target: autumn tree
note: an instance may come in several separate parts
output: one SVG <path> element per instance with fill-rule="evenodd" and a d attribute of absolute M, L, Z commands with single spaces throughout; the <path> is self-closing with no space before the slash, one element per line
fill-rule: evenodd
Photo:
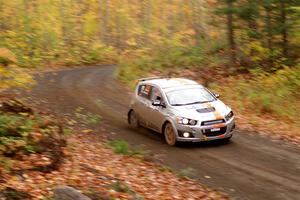
<path fill-rule="evenodd" d="M 229 49 L 230 60 L 230 64 L 232 67 L 236 66 L 237 62 L 237 58 L 236 54 L 237 50 L 236 43 L 235 29 L 234 24 L 235 16 L 237 12 L 235 5 L 236 0 L 219 0 L 222 4 L 223 6 L 219 11 L 218 13 L 226 16 L 226 24 L 227 34 Z"/>

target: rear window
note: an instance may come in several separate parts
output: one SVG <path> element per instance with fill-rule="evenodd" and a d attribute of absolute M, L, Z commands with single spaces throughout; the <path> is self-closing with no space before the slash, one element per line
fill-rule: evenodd
<path fill-rule="evenodd" d="M 138 96 L 139 96 L 149 99 L 150 97 L 151 92 L 152 88 L 152 86 L 148 85 L 140 85 L 138 91 Z"/>

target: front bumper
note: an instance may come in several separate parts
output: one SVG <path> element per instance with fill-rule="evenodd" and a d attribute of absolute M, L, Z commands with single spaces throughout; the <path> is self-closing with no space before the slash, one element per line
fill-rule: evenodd
<path fill-rule="evenodd" d="M 182 142 L 196 142 L 207 141 L 223 139 L 232 137 L 233 133 L 233 131 L 235 128 L 235 122 L 234 117 L 228 121 L 222 124 L 218 124 L 207 126 L 202 126 L 198 125 L 194 126 L 189 126 L 177 124 L 176 123 L 175 127 L 177 131 L 177 141 Z M 209 130 L 216 127 L 220 128 L 225 131 L 218 133 L 220 134 L 214 134 L 212 131 L 212 134 L 205 133 L 206 130 Z M 182 137 L 182 133 L 185 133 L 183 132 L 188 132 L 193 137 L 187 137 L 189 138 Z"/>

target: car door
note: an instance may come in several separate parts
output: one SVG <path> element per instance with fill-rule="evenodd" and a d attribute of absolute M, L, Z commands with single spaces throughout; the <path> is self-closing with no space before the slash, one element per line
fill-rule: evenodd
<path fill-rule="evenodd" d="M 148 114 L 148 109 L 150 106 L 151 105 L 150 96 L 152 88 L 152 86 L 147 84 L 140 84 L 138 88 L 136 98 L 137 100 L 135 104 L 135 110 L 138 116 L 139 120 L 139 122 L 143 125 L 147 127 L 149 127 L 149 121 L 147 116 Z"/>
<path fill-rule="evenodd" d="M 151 103 L 149 107 L 147 107 L 147 118 L 149 122 L 149 128 L 153 129 L 156 131 L 161 132 L 161 128 L 165 118 L 164 114 L 166 110 L 165 107 L 161 106 L 153 106 L 152 103 L 155 100 L 160 100 L 163 105 L 165 102 L 162 95 L 160 89 L 154 86 L 153 85 L 151 91 L 150 96 L 150 101 Z"/>

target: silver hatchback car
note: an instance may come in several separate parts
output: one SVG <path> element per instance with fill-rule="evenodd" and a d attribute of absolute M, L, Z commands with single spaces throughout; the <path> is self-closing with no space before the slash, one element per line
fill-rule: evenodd
<path fill-rule="evenodd" d="M 235 126 L 233 111 L 220 100 L 218 99 L 219 95 L 213 93 L 203 86 L 194 81 L 180 78 L 155 78 L 147 78 L 138 80 L 137 84 L 128 114 L 128 122 L 132 127 L 137 128 L 143 126 L 163 134 L 167 144 L 173 146 L 178 142 L 196 142 L 212 140 L 228 140 L 232 137 Z"/>

